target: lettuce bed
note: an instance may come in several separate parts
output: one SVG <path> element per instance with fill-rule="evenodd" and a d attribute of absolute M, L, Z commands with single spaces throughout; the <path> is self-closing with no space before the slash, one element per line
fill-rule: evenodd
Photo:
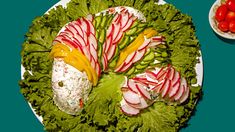
<path fill-rule="evenodd" d="M 121 93 L 118 87 L 123 78 L 123 75 L 118 75 L 113 73 L 103 74 L 99 84 L 91 93 L 89 101 L 80 115 L 75 116 L 69 115 L 59 110 L 53 102 L 52 96 L 51 79 L 52 60 L 48 56 L 51 49 L 52 42 L 59 30 L 68 22 L 91 13 L 94 14 L 110 7 L 119 6 L 128 6 L 133 7 L 141 11 L 145 16 L 150 26 L 154 27 L 160 34 L 165 36 L 168 48 L 168 53 L 170 54 L 169 61 L 182 75 L 187 78 L 189 84 L 193 84 L 197 82 L 196 77 L 195 66 L 198 61 L 200 45 L 195 35 L 195 29 L 193 25 L 191 17 L 183 14 L 172 5 L 168 4 L 162 5 L 156 5 L 154 0 L 71 0 L 66 9 L 59 5 L 56 9 L 52 9 L 49 13 L 34 19 L 24 41 L 21 54 L 22 58 L 22 64 L 25 68 L 24 79 L 20 80 L 19 84 L 21 88 L 21 92 L 30 104 L 31 103 L 37 114 L 43 117 L 43 123 L 46 131 L 134 131 L 157 131 L 161 132 L 168 131 L 178 131 L 181 127 L 185 126 L 189 118 L 192 114 L 195 108 L 196 103 L 202 95 L 202 91 L 200 86 L 194 87 L 190 87 L 191 92 L 189 100 L 182 105 L 174 104 L 170 105 L 164 102 L 157 102 L 137 116 L 131 117 L 126 116 L 120 112 L 118 104 L 121 99 Z"/>

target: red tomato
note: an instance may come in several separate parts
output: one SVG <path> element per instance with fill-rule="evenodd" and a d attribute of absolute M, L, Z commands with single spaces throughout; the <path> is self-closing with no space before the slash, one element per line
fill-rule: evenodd
<path fill-rule="evenodd" d="M 233 20 L 229 22 L 229 30 L 234 33 L 235 33 L 235 20 Z"/>
<path fill-rule="evenodd" d="M 226 5 L 229 10 L 234 11 L 235 11 L 235 0 L 227 0 Z"/>
<path fill-rule="evenodd" d="M 235 20 L 235 12 L 231 11 L 228 11 L 227 15 L 226 16 L 225 20 L 229 22 L 233 20 Z"/>
<path fill-rule="evenodd" d="M 221 21 L 220 23 L 219 21 L 218 27 L 221 31 L 226 32 L 229 30 L 229 23 L 226 21 Z"/>
<path fill-rule="evenodd" d="M 220 22 L 221 20 L 222 22 L 225 18 L 228 11 L 227 7 L 225 6 L 227 5 L 221 5 L 221 7 L 220 5 L 216 11 L 215 18 L 215 19 Z"/>

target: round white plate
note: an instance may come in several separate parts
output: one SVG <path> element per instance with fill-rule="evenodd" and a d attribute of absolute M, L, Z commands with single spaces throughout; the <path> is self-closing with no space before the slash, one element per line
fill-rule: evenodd
<path fill-rule="evenodd" d="M 235 39 L 235 33 L 227 32 L 223 32 L 218 29 L 217 24 L 214 17 L 215 15 L 216 9 L 219 8 L 217 7 L 221 5 L 221 0 L 216 0 L 212 6 L 211 6 L 208 17 L 209 17 L 209 22 L 211 27 L 215 33 L 224 38 L 229 39 Z"/>
<path fill-rule="evenodd" d="M 203 76 L 203 63 L 202 56 L 197 59 L 199 59 L 199 63 L 197 63 L 195 67 L 197 75 L 197 84 L 192 85 L 194 86 L 198 86 L 198 85 L 202 86 Z M 66 8 L 66 4 L 71 0 L 62 0 L 60 1 L 50 8 L 50 9 L 44 14 L 49 13 L 47 12 L 59 5 L 61 5 L 65 8 Z M 37 115 L 35 111 L 32 107 L 30 103 L 28 101 L 28 103 L 34 114 L 41 123 L 44 124 L 42 123 L 43 119 L 42 116 Z M 25 69 L 21 64 L 21 79 L 23 79 L 23 75 L 25 71 Z M 158 0 L 160 1 L 156 4 L 164 4 L 167 3 L 163 0 Z M 201 50 L 200 53 L 201 55 Z"/>

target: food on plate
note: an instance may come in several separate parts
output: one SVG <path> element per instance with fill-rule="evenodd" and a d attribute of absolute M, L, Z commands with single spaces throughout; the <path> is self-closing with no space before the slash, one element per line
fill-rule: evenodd
<path fill-rule="evenodd" d="M 215 16 L 215 21 L 219 30 L 223 32 L 227 32 L 229 31 L 233 33 L 234 33 L 234 31 L 232 27 L 233 26 L 233 22 L 231 21 L 235 20 L 235 1 L 233 0 L 226 0 L 225 2 L 221 2 L 221 6 L 220 4 L 216 9 Z M 230 25 L 232 26 L 229 26 Z"/>
<path fill-rule="evenodd" d="M 173 6 L 168 4 L 162 5 L 155 4 L 155 1 L 102 1 L 92 0 L 88 1 L 84 0 L 81 1 L 73 0 L 67 4 L 67 8 L 57 7 L 41 17 L 36 18 L 26 36 L 22 51 L 22 64 L 26 70 L 20 84 L 22 93 L 35 110 L 37 115 L 42 116 L 43 120 L 42 122 L 47 131 L 158 131 L 177 131 L 184 126 L 195 108 L 197 102 L 201 95 L 201 86 L 197 85 L 197 74 L 195 70 L 195 66 L 198 62 L 199 52 L 199 43 L 195 35 L 195 31 L 191 17 L 183 14 Z"/>

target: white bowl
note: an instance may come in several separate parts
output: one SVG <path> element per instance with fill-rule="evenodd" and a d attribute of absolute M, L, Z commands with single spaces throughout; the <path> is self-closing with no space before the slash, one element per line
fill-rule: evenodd
<path fill-rule="evenodd" d="M 221 4 L 221 0 L 216 0 L 212 6 L 209 12 L 209 22 L 211 27 L 214 31 L 215 33 L 224 38 L 230 39 L 234 39 L 235 41 L 235 33 L 227 32 L 222 32 L 222 31 L 218 29 L 217 24 L 217 23 L 214 17 L 215 15 L 216 10 Z"/>

